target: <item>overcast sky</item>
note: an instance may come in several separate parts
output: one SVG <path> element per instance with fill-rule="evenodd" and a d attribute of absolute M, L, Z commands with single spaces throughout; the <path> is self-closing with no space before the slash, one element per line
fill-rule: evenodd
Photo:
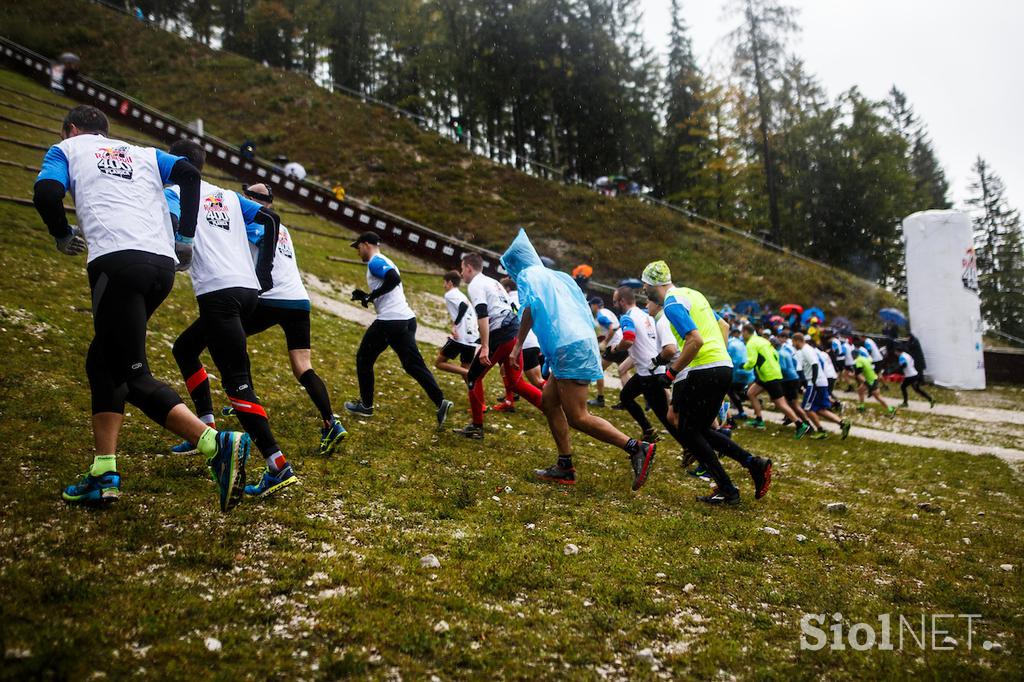
<path fill-rule="evenodd" d="M 1024 0 L 788 0 L 800 12 L 798 21 L 803 29 L 792 46 L 832 97 L 856 84 L 866 96 L 882 99 L 894 83 L 905 92 L 918 115 L 925 120 L 952 189 L 952 199 L 958 208 L 967 197 L 973 161 L 979 153 L 1004 180 L 1012 206 L 1024 210 Z M 725 0 L 681 0 L 697 55 L 705 67 L 716 71 L 728 63 L 729 46 L 724 38 L 737 20 L 721 16 Z M 643 0 L 644 22 L 649 42 L 665 54 L 670 15 L 670 0 Z"/>

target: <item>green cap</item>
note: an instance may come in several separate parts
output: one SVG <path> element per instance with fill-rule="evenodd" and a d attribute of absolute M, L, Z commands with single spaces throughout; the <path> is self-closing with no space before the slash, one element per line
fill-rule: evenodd
<path fill-rule="evenodd" d="M 644 283 L 653 286 L 660 286 L 672 283 L 671 273 L 669 267 L 665 261 L 659 260 L 648 264 L 644 269 L 641 278 Z"/>

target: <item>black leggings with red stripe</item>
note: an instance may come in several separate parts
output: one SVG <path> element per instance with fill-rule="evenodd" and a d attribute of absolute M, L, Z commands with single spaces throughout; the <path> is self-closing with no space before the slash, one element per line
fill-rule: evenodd
<path fill-rule="evenodd" d="M 271 431 L 267 415 L 253 388 L 243 320 L 254 312 L 258 304 L 258 293 L 255 289 L 229 288 L 197 296 L 199 316 L 177 339 L 173 346 L 173 353 L 200 417 L 214 414 L 209 381 L 199 355 L 208 347 L 212 358 L 221 376 L 221 383 L 243 427 L 266 458 L 280 451 Z"/>

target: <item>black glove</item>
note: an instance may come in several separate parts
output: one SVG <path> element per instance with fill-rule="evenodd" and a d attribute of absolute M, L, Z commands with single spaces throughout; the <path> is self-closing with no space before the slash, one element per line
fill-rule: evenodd
<path fill-rule="evenodd" d="M 675 378 L 675 375 L 671 368 L 668 368 L 664 374 L 660 374 L 658 375 L 661 385 L 665 388 L 670 388 Z"/>
<path fill-rule="evenodd" d="M 87 250 L 87 244 L 81 231 L 77 226 L 69 225 L 69 233 L 64 237 L 56 239 L 56 248 L 65 255 L 74 256 L 79 255 Z"/>
<path fill-rule="evenodd" d="M 355 289 L 351 295 L 351 300 L 362 303 L 365 308 L 368 302 L 369 294 L 361 289 Z"/>
<path fill-rule="evenodd" d="M 649 369 L 653 371 L 659 367 L 667 365 L 671 363 L 672 358 L 666 358 L 659 354 L 653 358 L 651 367 Z"/>
<path fill-rule="evenodd" d="M 176 233 L 174 248 L 178 264 L 175 269 L 178 271 L 184 271 L 188 270 L 191 264 L 193 255 L 193 239 Z"/>
<path fill-rule="evenodd" d="M 612 361 L 613 348 L 610 346 L 606 346 L 602 354 L 602 358 L 608 361 Z"/>

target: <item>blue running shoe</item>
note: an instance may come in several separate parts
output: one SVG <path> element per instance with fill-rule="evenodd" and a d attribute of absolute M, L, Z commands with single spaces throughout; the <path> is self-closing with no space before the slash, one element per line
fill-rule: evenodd
<path fill-rule="evenodd" d="M 332 454 L 339 443 L 347 437 L 348 433 L 338 419 L 337 415 L 334 415 L 331 424 L 321 430 L 321 439 L 320 443 L 319 454 L 323 456 L 328 456 Z"/>
<path fill-rule="evenodd" d="M 263 497 L 276 492 L 299 481 L 295 475 L 289 463 L 285 467 L 275 474 L 270 471 L 269 468 L 265 469 L 260 481 L 257 485 L 245 485 L 245 494 L 252 497 Z"/>
<path fill-rule="evenodd" d="M 251 440 L 248 434 L 236 432 L 218 432 L 217 437 L 217 452 L 207 460 L 211 475 L 218 485 L 221 510 L 226 513 L 239 504 L 242 498 L 242 489 L 245 478 L 245 465 L 248 459 L 251 447 Z"/>
<path fill-rule="evenodd" d="M 86 505 L 108 505 L 116 501 L 120 494 L 120 475 L 116 472 L 108 472 L 99 476 L 94 476 L 87 472 L 80 478 L 78 483 L 66 487 L 62 494 L 63 499 L 68 503 Z"/>
<path fill-rule="evenodd" d="M 221 411 L 222 416 L 227 417 L 236 417 L 237 415 L 235 408 L 232 406 L 224 406 Z"/>
<path fill-rule="evenodd" d="M 170 453 L 178 455 L 189 455 L 196 454 L 198 450 L 197 446 L 186 440 L 171 448 Z"/>

